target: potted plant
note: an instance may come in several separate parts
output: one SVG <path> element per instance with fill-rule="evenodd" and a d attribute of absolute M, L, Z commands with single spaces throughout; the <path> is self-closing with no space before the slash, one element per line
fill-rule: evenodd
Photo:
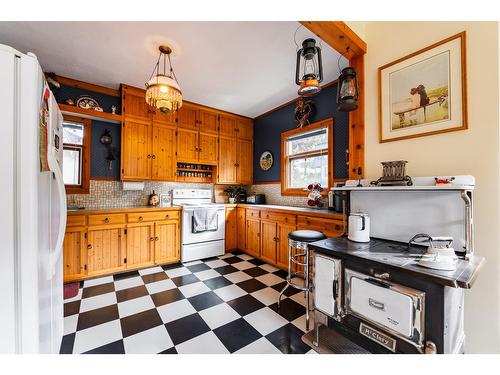
<path fill-rule="evenodd" d="M 223 191 L 227 194 L 229 201 L 229 203 L 232 204 L 236 203 L 236 199 L 237 199 L 239 193 L 244 189 L 239 186 L 231 186 L 227 188 Z"/>

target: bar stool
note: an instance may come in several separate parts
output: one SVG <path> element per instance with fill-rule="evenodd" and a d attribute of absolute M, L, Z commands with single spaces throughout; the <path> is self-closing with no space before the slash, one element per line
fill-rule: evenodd
<path fill-rule="evenodd" d="M 306 330 L 309 330 L 309 295 L 310 291 L 309 280 L 309 251 L 308 244 L 317 241 L 322 240 L 327 238 L 324 234 L 318 231 L 306 230 L 295 230 L 297 231 L 290 232 L 288 236 L 289 241 L 288 270 L 288 274 L 286 280 L 286 284 L 278 297 L 277 307 L 280 308 L 281 297 L 288 287 L 292 287 L 299 290 L 304 291 L 306 300 Z M 304 278 L 304 287 L 298 285 L 292 282 L 292 278 L 303 274 Z M 304 267 L 304 271 L 300 271 L 292 272 L 292 263 Z M 293 249 L 298 250 L 302 250 L 303 252 L 293 254 Z M 304 257 L 306 259 L 301 262 L 298 258 Z"/>

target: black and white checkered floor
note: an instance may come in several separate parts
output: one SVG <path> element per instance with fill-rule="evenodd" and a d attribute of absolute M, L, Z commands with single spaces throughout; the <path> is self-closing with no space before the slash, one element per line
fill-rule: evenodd
<path fill-rule="evenodd" d="M 305 331 L 305 306 L 303 293 L 288 287 L 279 311 L 276 304 L 279 291 L 285 286 L 286 273 L 241 252 L 235 252 L 220 257 L 169 266 L 155 267 L 84 281 L 76 297 L 64 301 L 64 335 L 60 353 L 252 353 L 256 354 L 277 353 L 315 353 L 300 340 Z"/>

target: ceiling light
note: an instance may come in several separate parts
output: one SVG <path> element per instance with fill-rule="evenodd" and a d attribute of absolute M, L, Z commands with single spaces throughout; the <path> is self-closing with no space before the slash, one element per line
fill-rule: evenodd
<path fill-rule="evenodd" d="M 165 112 L 175 111 L 182 107 L 182 93 L 174 73 L 170 59 L 170 55 L 172 51 L 170 47 L 166 46 L 160 46 L 159 48 L 160 54 L 152 74 L 146 85 L 146 102 L 151 106 L 159 109 L 160 111 Z M 168 75 L 166 71 L 166 61 L 168 57 L 169 69 Z M 163 56 L 163 69 L 160 73 L 160 64 Z"/>

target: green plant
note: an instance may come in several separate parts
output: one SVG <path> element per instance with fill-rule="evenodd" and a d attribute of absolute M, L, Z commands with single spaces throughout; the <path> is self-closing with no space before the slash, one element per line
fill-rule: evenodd
<path fill-rule="evenodd" d="M 246 191 L 245 190 L 243 187 L 239 186 L 231 186 L 227 188 L 223 191 L 227 194 L 228 198 L 237 198 L 240 192 Z"/>

